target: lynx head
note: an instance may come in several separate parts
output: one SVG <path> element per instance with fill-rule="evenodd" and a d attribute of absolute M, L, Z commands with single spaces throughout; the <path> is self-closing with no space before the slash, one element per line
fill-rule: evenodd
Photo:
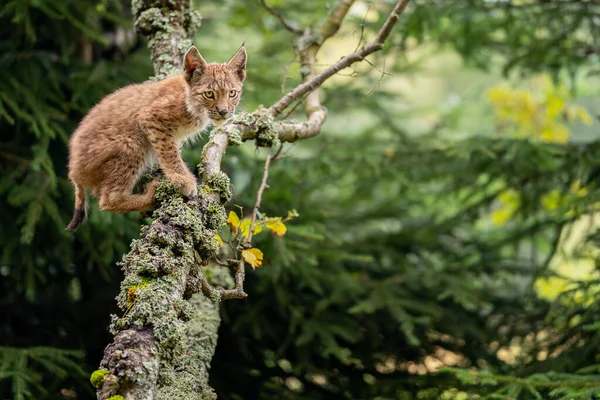
<path fill-rule="evenodd" d="M 193 114 L 198 114 L 205 110 L 212 122 L 216 125 L 221 125 L 232 116 L 240 99 L 242 89 L 242 85 L 246 75 L 246 63 L 247 55 L 243 43 L 240 48 L 227 63 L 207 63 L 201 55 L 196 47 L 192 46 L 186 53 L 184 57 L 184 76 L 188 86 L 186 93 L 186 99 L 188 111 Z"/>

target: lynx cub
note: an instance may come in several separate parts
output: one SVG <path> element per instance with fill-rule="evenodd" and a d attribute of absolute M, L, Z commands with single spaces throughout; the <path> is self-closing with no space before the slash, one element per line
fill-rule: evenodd
<path fill-rule="evenodd" d="M 132 194 L 133 188 L 144 171 L 158 161 L 167 178 L 188 197 L 197 196 L 197 184 L 195 176 L 189 171 L 181 158 L 179 148 L 182 143 L 196 135 L 211 121 L 216 125 L 221 125 L 233 114 L 241 96 L 242 84 L 246 75 L 246 52 L 243 45 L 226 64 L 206 62 L 194 45 L 185 53 L 183 74 L 158 81 L 127 86 L 107 96 L 89 111 L 71 137 L 69 159 L 69 177 L 75 188 L 75 209 L 73 218 L 67 229 L 73 231 L 83 224 L 86 218 L 86 188 L 90 189 L 99 200 L 100 209 L 124 213 L 132 211 L 144 211 L 152 208 L 154 195 L 158 180 L 151 181 L 143 194 Z"/>

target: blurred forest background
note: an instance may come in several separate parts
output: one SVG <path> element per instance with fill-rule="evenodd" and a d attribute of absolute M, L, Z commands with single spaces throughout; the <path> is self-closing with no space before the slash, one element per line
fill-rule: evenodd
<path fill-rule="evenodd" d="M 268 215 L 285 215 L 294 208 L 300 215 L 288 224 L 285 237 L 259 235 L 257 244 L 265 254 L 264 266 L 247 274 L 247 300 L 224 302 L 217 352 L 212 364 L 211 381 L 221 399 L 600 399 L 600 277 L 599 273 L 600 139 L 598 134 L 600 106 L 600 3 L 596 0 L 413 0 L 381 53 L 354 67 L 327 81 L 321 93 L 330 115 L 320 136 L 284 148 L 285 157 L 273 163 L 262 208 Z M 73 200 L 66 169 L 68 137 L 87 110 L 106 94 L 129 83 L 145 81 L 153 72 L 145 40 L 134 33 L 128 0 L 2 0 L 0 12 L 0 399 L 96 398 L 89 379 L 109 341 L 109 314 L 114 312 L 121 273 L 116 263 L 139 231 L 140 216 L 100 213 L 92 202 L 90 222 L 74 235 L 63 231 L 72 214 Z M 245 40 L 250 60 L 241 108 L 253 111 L 259 104 L 270 105 L 301 80 L 291 45 L 293 37 L 256 0 L 195 0 L 204 20 L 194 42 L 208 61 L 226 61 Z M 319 53 L 318 62 L 323 68 L 355 49 L 362 37 L 371 39 L 394 2 L 357 0 L 339 33 Z M 252 210 L 267 151 L 248 143 L 226 152 L 224 169 L 236 187 L 230 209 Z M 326 15 L 334 0 L 266 0 L 299 26 L 317 26 Z M 184 152 L 189 166 L 198 163 L 202 141 Z"/>

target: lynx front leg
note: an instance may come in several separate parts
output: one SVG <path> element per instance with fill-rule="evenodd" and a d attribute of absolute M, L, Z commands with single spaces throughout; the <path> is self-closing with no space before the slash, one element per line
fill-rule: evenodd
<path fill-rule="evenodd" d="M 166 176 L 177 188 L 181 190 L 184 195 L 188 197 L 193 197 L 197 196 L 197 181 L 195 177 L 186 166 L 181 157 L 179 149 L 172 136 L 161 132 L 162 133 L 149 133 L 148 136 L 152 145 L 156 152 L 158 161 Z"/>

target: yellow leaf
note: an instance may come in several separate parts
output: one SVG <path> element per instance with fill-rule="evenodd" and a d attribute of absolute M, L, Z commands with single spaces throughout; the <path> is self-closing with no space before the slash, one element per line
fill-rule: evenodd
<path fill-rule="evenodd" d="M 503 225 L 510 219 L 514 212 L 510 209 L 504 208 L 493 211 L 490 216 L 492 223 L 499 226 Z"/>
<path fill-rule="evenodd" d="M 563 199 L 561 194 L 558 189 L 554 189 L 548 193 L 543 195 L 541 199 L 542 206 L 548 210 L 554 210 L 561 205 Z"/>
<path fill-rule="evenodd" d="M 571 187 L 571 192 L 575 194 L 578 197 L 585 197 L 588 193 L 588 189 L 584 187 L 581 186 L 581 182 L 580 180 L 576 180 L 572 182 Z"/>
<path fill-rule="evenodd" d="M 251 220 L 247 218 L 243 220 L 242 220 L 240 224 L 239 223 L 239 228 L 243 237 L 247 237 L 249 233 Z"/>
<path fill-rule="evenodd" d="M 272 218 L 269 218 L 266 223 L 266 227 L 271 230 L 278 236 L 282 236 L 286 233 L 287 229 L 284 223 L 282 222 L 281 217 L 276 217 Z"/>
<path fill-rule="evenodd" d="M 240 221 L 239 218 L 235 212 L 231 211 L 230 211 L 227 222 L 229 224 L 230 228 L 233 233 L 237 233 L 237 229 L 240 225 Z"/>
<path fill-rule="evenodd" d="M 540 135 L 542 140 L 546 142 L 563 144 L 567 142 L 569 137 L 569 130 L 565 125 L 555 123 L 551 123 L 543 127 Z"/>
<path fill-rule="evenodd" d="M 586 109 L 580 106 L 573 106 L 569 108 L 568 113 L 570 118 L 573 119 L 578 119 L 583 123 L 588 126 L 592 125 L 593 120 L 589 113 L 588 113 Z"/>
<path fill-rule="evenodd" d="M 240 224 L 239 223 L 239 228 L 243 237 L 248 237 L 250 230 L 251 220 L 252 219 L 249 218 L 242 220 Z M 262 231 L 262 227 L 256 220 L 253 229 L 253 234 L 257 234 L 261 232 Z"/>
<path fill-rule="evenodd" d="M 249 263 L 253 268 L 259 267 L 262 265 L 263 255 L 262 251 L 260 249 L 254 248 L 250 248 L 252 249 L 247 249 L 242 251 L 242 256 L 245 262 Z"/>
<path fill-rule="evenodd" d="M 561 115 L 566 105 L 566 100 L 558 96 L 554 93 L 548 93 L 546 101 L 546 119 L 554 119 L 558 116 Z"/>
<path fill-rule="evenodd" d="M 554 300 L 558 295 L 568 289 L 569 281 L 565 279 L 560 277 L 553 276 L 546 278 L 538 278 L 535 283 L 535 288 L 539 296 L 546 299 L 550 300 Z"/>
<path fill-rule="evenodd" d="M 287 218 L 289 218 L 298 217 L 299 215 L 296 209 L 293 209 L 289 211 L 288 212 Z"/>
<path fill-rule="evenodd" d="M 223 241 L 220 235 L 218 233 L 216 234 L 215 235 L 215 236 L 217 240 L 219 247 L 222 247 L 223 245 Z"/>

